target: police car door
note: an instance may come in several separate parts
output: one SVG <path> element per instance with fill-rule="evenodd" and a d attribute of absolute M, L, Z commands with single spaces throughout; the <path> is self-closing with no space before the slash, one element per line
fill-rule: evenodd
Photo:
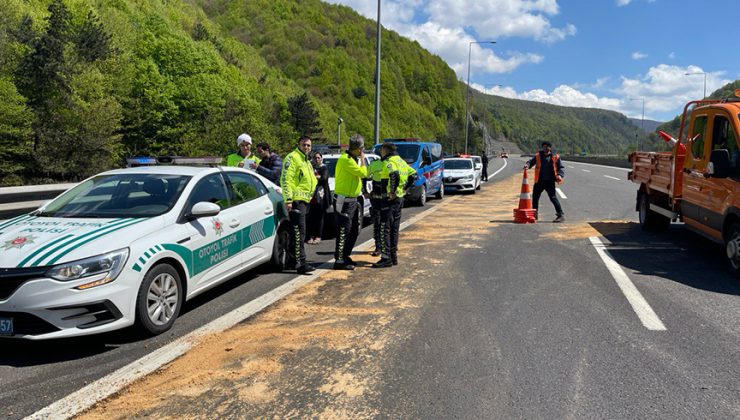
<path fill-rule="evenodd" d="M 271 256 L 275 229 L 274 206 L 268 195 L 268 190 L 260 179 L 255 176 L 244 171 L 227 171 L 225 173 L 230 193 L 231 204 L 238 212 L 238 216 L 241 221 L 241 233 L 240 237 L 242 250 L 241 259 L 242 263 L 250 266 Z"/>
<path fill-rule="evenodd" d="M 204 217 L 189 221 L 184 225 L 190 238 L 180 243 L 192 251 L 190 294 L 221 280 L 237 269 L 240 264 L 239 252 L 240 248 L 238 233 L 243 226 L 238 214 L 239 209 L 234 207 L 230 206 L 229 194 L 222 175 L 218 173 L 206 176 L 197 183 L 188 198 L 185 209 L 188 213 L 196 203 L 205 201 L 218 204 L 222 210 L 218 215 L 211 217 Z"/>

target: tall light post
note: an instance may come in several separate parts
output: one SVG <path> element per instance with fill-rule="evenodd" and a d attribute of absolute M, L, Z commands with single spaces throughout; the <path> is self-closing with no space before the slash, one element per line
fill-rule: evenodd
<path fill-rule="evenodd" d="M 340 117 L 338 117 L 337 134 L 337 145 L 340 146 L 341 144 L 341 126 L 343 122 L 343 119 Z"/>
<path fill-rule="evenodd" d="M 704 82 L 703 99 L 706 99 L 706 87 L 707 73 L 705 72 L 688 72 L 684 74 L 687 75 L 704 75 Z"/>
<path fill-rule="evenodd" d="M 641 98 L 627 98 L 633 101 L 637 101 L 641 100 L 642 102 L 642 112 L 641 129 L 641 133 L 643 136 L 645 132 L 644 129 L 645 109 L 645 98 L 643 97 Z M 638 135 L 637 142 L 637 150 L 639 150 L 639 137 Z"/>
<path fill-rule="evenodd" d="M 495 41 L 470 41 L 469 44 L 469 53 L 467 71 L 466 97 L 466 113 L 465 118 L 466 122 L 465 127 L 465 153 L 468 154 L 468 136 L 469 128 L 468 130 L 469 122 L 469 107 L 470 85 L 470 69 L 472 46 L 474 44 L 495 44 Z"/>
<path fill-rule="evenodd" d="M 380 136 L 379 132 L 380 116 L 380 98 L 381 90 L 380 92 L 381 80 L 380 74 L 381 52 L 381 0 L 378 0 L 377 7 L 377 27 L 376 50 L 376 65 L 375 78 L 376 76 L 375 85 L 375 106 L 374 129 L 375 144 L 379 144 Z"/>

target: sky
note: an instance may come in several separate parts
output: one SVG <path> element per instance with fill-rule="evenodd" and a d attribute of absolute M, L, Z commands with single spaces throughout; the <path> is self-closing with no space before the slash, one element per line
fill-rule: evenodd
<path fill-rule="evenodd" d="M 737 45 L 740 40 L 740 25 L 736 22 L 740 11 L 740 0 L 382 0 L 381 21 L 384 27 L 417 41 L 425 48 L 445 60 L 463 82 L 467 81 L 467 65 L 470 57 L 470 85 L 478 90 L 495 95 L 567 106 L 610 109 L 634 118 L 642 118 L 644 104 L 644 119 L 667 121 L 680 114 L 686 101 L 703 98 L 705 77 L 707 94 L 740 77 L 740 56 Z M 324 0 L 330 3 L 347 5 L 371 20 L 377 20 L 377 0 Z M 494 44 L 470 44 L 475 41 L 496 41 Z"/>

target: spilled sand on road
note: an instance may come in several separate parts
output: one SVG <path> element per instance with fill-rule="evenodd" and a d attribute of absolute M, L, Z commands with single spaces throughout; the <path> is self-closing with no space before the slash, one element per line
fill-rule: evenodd
<path fill-rule="evenodd" d="M 367 267 L 377 259 L 363 252 L 353 256 L 360 266 L 353 272 L 329 272 L 269 308 L 229 330 L 209 337 L 185 355 L 98 405 L 80 417 L 86 419 L 104 419 L 142 417 L 170 418 L 277 417 L 366 418 L 388 415 L 377 404 L 386 354 L 407 337 L 419 319 L 422 310 L 440 290 L 451 285 L 437 279 L 443 275 L 448 279 L 460 278 L 457 249 L 479 249 L 485 255 L 479 243 L 502 223 L 511 223 L 513 207 L 517 206 L 521 177 L 515 176 L 488 186 L 476 195 L 444 201 L 438 210 L 402 233 L 399 254 L 401 265 L 381 271 Z"/>

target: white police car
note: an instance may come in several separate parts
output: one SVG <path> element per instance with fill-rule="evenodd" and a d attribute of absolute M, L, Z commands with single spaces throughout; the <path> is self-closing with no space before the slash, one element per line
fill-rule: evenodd
<path fill-rule="evenodd" d="M 0 335 L 36 339 L 56 338 L 100 333 L 136 324 L 150 334 L 160 334 L 172 326 L 185 301 L 250 268 L 270 262 L 278 269 L 285 267 L 288 238 L 287 215 L 279 188 L 263 177 L 240 168 L 176 166 L 141 166 L 105 172 L 87 179 L 34 212 L 0 223 Z M 175 159 L 176 164 L 198 163 L 198 159 Z M 156 163 L 147 158 L 139 163 Z"/>
<path fill-rule="evenodd" d="M 458 192 L 468 191 L 475 195 L 476 189 L 480 189 L 481 179 L 480 171 L 476 170 L 474 160 L 470 158 L 444 158 L 444 188 L 448 191 L 460 191 Z"/>

